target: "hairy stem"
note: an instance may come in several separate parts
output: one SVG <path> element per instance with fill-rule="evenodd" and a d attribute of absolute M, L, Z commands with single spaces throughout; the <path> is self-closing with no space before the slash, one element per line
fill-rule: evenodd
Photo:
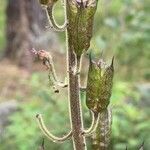
<path fill-rule="evenodd" d="M 92 150 L 108 150 L 109 148 L 110 139 L 111 127 L 111 110 L 107 108 L 107 109 L 104 110 L 100 112 L 100 114 L 98 124 L 95 132 L 92 137 Z"/>
<path fill-rule="evenodd" d="M 83 132 L 83 122 L 81 105 L 80 100 L 80 74 L 76 73 L 74 73 L 74 68 L 78 68 L 79 64 L 80 64 L 80 60 L 77 60 L 76 54 L 74 52 L 74 45 L 72 44 L 72 40 L 70 36 L 69 35 L 70 30 L 72 30 L 72 27 L 71 29 L 69 24 L 67 27 L 66 35 L 67 43 L 67 62 L 69 82 L 68 86 L 69 98 L 70 119 L 72 131 L 72 137 L 74 150 L 86 150 L 86 144 L 84 135 L 82 134 Z M 67 13 L 68 1 L 65 1 L 65 9 L 66 13 L 65 18 L 67 21 L 69 16 Z"/>
<path fill-rule="evenodd" d="M 57 24 L 54 18 L 53 14 L 54 4 L 53 3 L 47 6 L 43 6 L 44 10 L 45 8 L 46 13 L 49 23 L 50 27 L 53 29 L 55 30 L 53 31 L 57 31 L 61 32 L 65 31 L 68 24 L 67 20 L 65 20 L 64 24 L 61 26 Z"/>
<path fill-rule="evenodd" d="M 72 48 L 72 49 L 70 44 L 70 47 L 68 42 L 69 49 L 68 50 L 68 61 L 69 79 L 69 92 L 70 110 L 70 117 L 72 129 L 72 133 L 73 139 L 74 150 L 85 150 L 86 148 L 85 138 L 82 133 L 83 131 L 83 125 L 82 116 L 80 100 L 79 91 L 80 93 L 79 78 L 79 74 L 74 74 L 74 72 L 73 70 L 76 63 L 75 55 Z"/>

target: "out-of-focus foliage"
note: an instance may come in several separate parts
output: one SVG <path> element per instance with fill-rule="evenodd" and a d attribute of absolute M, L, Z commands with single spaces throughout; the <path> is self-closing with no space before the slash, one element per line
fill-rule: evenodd
<path fill-rule="evenodd" d="M 150 65 L 150 51 L 149 53 L 150 47 L 150 19 L 149 15 L 150 13 L 149 4 L 149 0 L 103 0 L 99 2 L 97 15 L 95 19 L 95 31 L 93 40 L 91 48 L 96 50 L 96 53 L 99 54 L 101 49 L 106 56 L 112 57 L 112 54 L 114 54 L 117 61 L 119 73 L 118 75 L 124 77 L 125 79 L 138 80 L 144 77 L 146 79 L 150 79 L 150 70 L 148 69 Z"/>
<path fill-rule="evenodd" d="M 70 126 L 67 97 L 65 99 L 62 95 L 60 99 L 60 95 L 55 95 L 52 90 L 48 87 L 47 80 L 43 81 L 44 78 L 47 78 L 47 76 L 38 74 L 33 74 L 32 77 L 25 83 L 30 83 L 30 87 L 32 92 L 30 96 L 28 97 L 27 102 L 22 102 L 21 106 L 20 107 L 20 111 L 19 111 L 10 117 L 10 119 L 11 125 L 7 127 L 0 141 L 1 150 L 6 150 L 10 148 L 11 146 L 11 150 L 26 150 L 30 149 L 37 150 L 38 146 L 40 146 L 41 140 L 42 142 L 43 135 L 38 127 L 38 125 L 35 118 L 36 114 L 39 113 L 43 114 L 44 120 L 51 132 L 61 136 L 63 135 L 70 130 Z M 48 150 L 49 149 L 55 150 L 69 149 L 71 143 L 67 142 L 63 144 L 56 144 L 52 142 L 51 142 L 45 138 L 45 144 Z"/>
<path fill-rule="evenodd" d="M 6 18 L 4 13 L 6 5 L 6 1 L 4 0 L 2 0 L 0 3 L 0 51 L 1 51 L 3 47 L 4 49 L 5 43 L 5 19 L 6 21 L 5 17 Z"/>
<path fill-rule="evenodd" d="M 150 138 L 149 134 L 150 132 L 150 128 L 149 123 L 150 125 L 149 115 L 150 113 L 148 105 L 145 107 L 142 106 L 142 102 L 144 105 L 148 99 L 142 99 L 141 94 L 138 88 L 132 87 L 129 83 L 121 82 L 116 82 L 114 86 L 113 94 L 111 99 L 113 112 L 113 116 L 112 137 L 112 146 L 114 150 L 123 150 L 127 145 L 129 149 L 137 150 L 140 143 L 141 145 L 144 140 L 145 144 L 144 150 L 148 150 L 150 146 L 150 142 L 149 144 Z"/>

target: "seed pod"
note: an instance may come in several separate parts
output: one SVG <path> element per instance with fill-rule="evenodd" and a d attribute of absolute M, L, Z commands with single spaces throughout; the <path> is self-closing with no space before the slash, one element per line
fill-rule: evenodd
<path fill-rule="evenodd" d="M 100 111 L 106 109 L 110 102 L 111 93 L 112 93 L 113 80 L 114 70 L 113 64 L 114 56 L 112 59 L 112 62 L 110 66 L 106 67 L 106 69 L 105 69 L 103 74 L 101 74 L 101 82 L 98 93 L 98 110 Z M 102 67 L 100 66 L 99 66 L 100 68 Z"/>
<path fill-rule="evenodd" d="M 114 59 L 113 57 L 111 65 L 105 68 L 104 68 L 102 63 L 95 63 L 90 60 L 89 70 L 88 74 L 86 98 L 86 104 L 88 108 L 95 112 L 100 112 L 106 109 L 109 104 L 112 90 L 113 77 L 114 73 L 113 60 Z"/>
<path fill-rule="evenodd" d="M 92 35 L 93 23 L 94 16 L 97 6 L 97 0 L 86 0 L 88 1 L 82 0 L 67 0 L 67 14 L 68 14 L 67 18 L 69 23 L 68 30 L 68 36 L 70 40 L 71 41 L 69 41 L 72 46 L 73 47 L 76 54 L 79 58 L 82 54 L 84 50 L 85 51 L 89 48 Z"/>
<path fill-rule="evenodd" d="M 99 86 L 101 81 L 99 80 L 101 80 L 100 73 L 101 71 L 95 62 L 92 61 L 90 57 L 90 61 L 88 75 L 87 85 L 86 92 L 86 104 L 88 108 L 94 112 L 95 112 L 99 111 L 97 110 L 98 92 Z"/>

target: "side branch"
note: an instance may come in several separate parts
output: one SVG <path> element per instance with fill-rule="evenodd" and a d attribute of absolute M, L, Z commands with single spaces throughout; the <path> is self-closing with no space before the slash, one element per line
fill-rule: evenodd
<path fill-rule="evenodd" d="M 57 24 L 54 18 L 53 12 L 54 6 L 53 2 L 52 4 L 51 4 L 47 6 L 43 5 L 43 9 L 44 8 L 46 12 L 46 16 L 47 16 L 50 27 L 50 28 L 54 29 L 54 31 L 62 32 L 66 30 L 68 23 L 68 22 L 66 19 L 63 25 L 61 26 Z"/>
<path fill-rule="evenodd" d="M 93 132 L 94 133 L 95 132 L 98 122 L 99 118 L 99 114 L 91 111 L 92 117 L 92 122 L 90 127 L 89 128 L 89 129 L 83 131 L 83 135 L 87 136 L 91 136 Z"/>
<path fill-rule="evenodd" d="M 49 71 L 48 75 L 49 81 L 50 86 L 53 87 L 54 90 L 57 94 L 59 91 L 57 87 L 61 87 L 64 88 L 68 86 L 68 85 L 64 83 L 59 81 L 57 77 L 56 72 L 54 66 L 53 60 L 51 54 L 48 52 L 44 50 L 41 50 L 37 51 L 33 48 L 30 50 L 35 56 L 36 54 L 41 61 L 42 59 L 43 65 L 45 65 L 47 70 Z"/>
<path fill-rule="evenodd" d="M 40 128 L 45 135 L 46 137 L 47 135 L 47 139 L 48 138 L 54 142 L 57 143 L 61 143 L 65 141 L 65 140 L 69 140 L 72 136 L 72 131 L 71 131 L 66 135 L 62 137 L 57 137 L 50 133 L 44 123 L 42 116 L 39 114 L 36 115 L 36 116 L 38 124 Z"/>

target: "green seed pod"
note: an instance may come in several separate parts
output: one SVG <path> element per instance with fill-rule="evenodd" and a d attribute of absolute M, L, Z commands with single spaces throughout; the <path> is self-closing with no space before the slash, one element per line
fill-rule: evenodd
<path fill-rule="evenodd" d="M 98 110 L 100 111 L 106 109 L 110 102 L 110 99 L 112 91 L 113 81 L 114 71 L 113 62 L 114 58 L 113 57 L 111 65 L 107 67 L 105 68 L 107 69 L 105 69 L 103 74 L 101 74 L 101 83 L 99 88 L 98 97 Z"/>
<path fill-rule="evenodd" d="M 99 111 L 97 110 L 98 92 L 99 86 L 101 78 L 100 73 L 101 71 L 95 62 L 92 61 L 90 57 L 90 61 L 88 75 L 87 83 L 86 94 L 86 104 L 88 108 L 94 112 L 95 112 Z"/>
<path fill-rule="evenodd" d="M 109 104 L 112 90 L 113 78 L 114 73 L 113 60 L 114 59 L 113 57 L 111 65 L 105 68 L 102 65 L 104 64 L 94 63 L 90 60 L 89 70 L 88 75 L 87 83 L 86 96 L 86 104 L 89 109 L 95 112 L 100 112 L 106 109 Z"/>
<path fill-rule="evenodd" d="M 69 23 L 68 28 L 68 36 L 70 40 L 69 42 L 70 42 L 77 56 L 79 57 L 82 55 L 83 51 L 85 51 L 89 48 L 92 35 L 93 23 L 94 15 L 96 11 L 97 5 L 97 0 L 83 0 L 83 2 L 80 0 L 67 0 L 67 14 L 68 14 L 67 18 Z"/>

